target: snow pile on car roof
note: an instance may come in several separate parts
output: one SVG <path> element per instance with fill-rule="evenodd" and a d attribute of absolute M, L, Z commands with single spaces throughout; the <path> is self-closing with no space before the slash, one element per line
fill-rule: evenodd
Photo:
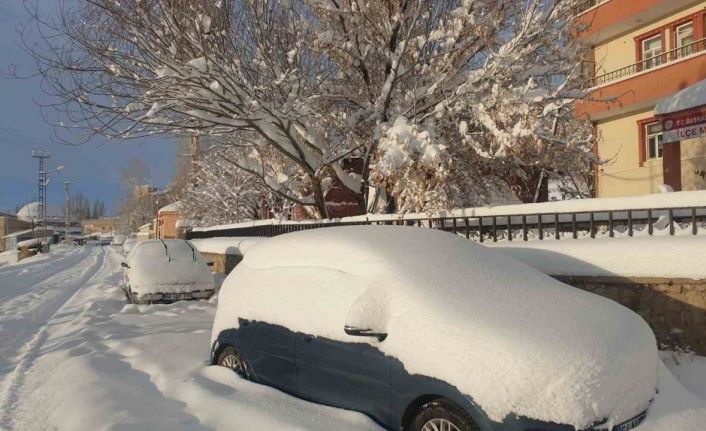
<path fill-rule="evenodd" d="M 581 429 L 608 417 L 611 424 L 628 419 L 646 408 L 654 393 L 658 360 L 655 339 L 647 324 L 637 315 L 613 301 L 569 287 L 517 261 L 450 234 L 419 228 L 383 226 L 357 226 L 311 230 L 277 237 L 254 246 L 227 279 L 221 291 L 212 337 L 237 323 L 237 317 L 283 325 L 293 330 L 347 342 L 370 341 L 385 353 L 402 361 L 408 372 L 437 378 L 451 383 L 470 396 L 496 422 L 511 414 L 571 425 Z M 343 333 L 347 318 L 367 318 L 372 327 L 383 325 L 388 335 L 386 341 L 349 336 Z M 357 313 L 354 309 L 366 300 L 379 304 L 369 313 Z"/>

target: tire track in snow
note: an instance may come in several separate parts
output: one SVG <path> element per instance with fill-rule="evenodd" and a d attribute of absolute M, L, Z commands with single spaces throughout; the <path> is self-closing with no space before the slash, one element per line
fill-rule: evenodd
<path fill-rule="evenodd" d="M 78 249 L 74 250 L 70 250 L 56 258 L 48 258 L 42 261 L 34 263 L 19 264 L 0 271 L 0 298 L 5 302 L 12 297 L 13 294 L 23 294 L 33 286 L 41 283 L 49 279 L 53 276 L 75 266 L 91 254 L 89 249 Z M 14 277 L 14 283 L 9 284 L 7 280 L 12 280 Z"/>
<path fill-rule="evenodd" d="M 102 272 L 108 260 L 106 250 L 101 249 L 100 255 L 89 254 L 77 265 L 53 275 L 57 275 L 66 272 L 70 275 L 90 257 L 95 256 L 95 261 L 85 267 L 74 277 L 66 277 L 64 282 L 75 284 L 75 288 L 67 289 L 64 298 L 56 303 L 45 322 L 38 329 L 32 338 L 19 349 L 17 365 L 2 381 L 0 397 L 0 430 L 9 430 L 12 419 L 11 415 L 17 401 L 18 392 L 22 385 L 25 373 L 31 368 L 39 348 L 48 336 L 47 327 L 63 306 L 96 276 Z"/>

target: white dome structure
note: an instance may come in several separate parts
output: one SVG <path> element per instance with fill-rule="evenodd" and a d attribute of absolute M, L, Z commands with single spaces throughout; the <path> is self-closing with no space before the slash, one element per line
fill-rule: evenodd
<path fill-rule="evenodd" d="M 39 212 L 39 202 L 35 201 L 27 204 L 21 208 L 17 213 L 18 219 L 25 221 L 39 220 L 43 217 Z M 58 207 L 48 204 L 46 210 L 47 220 L 63 218 L 64 216 L 64 211 Z"/>

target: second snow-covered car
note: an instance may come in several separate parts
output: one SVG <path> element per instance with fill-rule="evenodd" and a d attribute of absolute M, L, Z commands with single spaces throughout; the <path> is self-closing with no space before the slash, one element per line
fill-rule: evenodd
<path fill-rule="evenodd" d="M 231 368 L 242 376 L 312 401 L 365 413 L 389 430 L 434 431 L 565 431 L 599 429 L 626 431 L 640 424 L 655 393 L 658 358 L 655 337 L 643 318 L 611 300 L 568 286 L 506 256 L 451 234 L 420 228 L 384 226 L 354 226 L 296 232 L 264 241 L 250 249 L 222 286 L 212 335 L 211 363 Z"/>
<path fill-rule="evenodd" d="M 210 263 L 205 262 L 202 256 L 187 240 L 148 240 L 139 242 L 130 252 L 126 261 L 121 264 L 126 270 L 124 276 L 124 281 L 127 297 L 135 303 L 170 302 L 182 300 L 203 299 L 210 297 L 214 291 L 214 282 L 212 273 L 208 267 Z"/>

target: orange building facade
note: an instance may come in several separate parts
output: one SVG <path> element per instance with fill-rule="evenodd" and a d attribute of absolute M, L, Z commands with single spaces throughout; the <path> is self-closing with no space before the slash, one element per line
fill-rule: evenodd
<path fill-rule="evenodd" d="M 159 210 L 155 225 L 155 237 L 161 239 L 178 239 L 177 230 L 177 221 L 180 219 L 179 202 L 165 206 Z"/>
<path fill-rule="evenodd" d="M 592 0 L 584 4 L 584 9 L 576 19 L 585 28 L 580 37 L 592 47 L 592 57 L 589 62 L 593 75 L 592 101 L 580 104 L 577 108 L 577 115 L 588 118 L 594 123 L 598 138 L 597 153 L 602 162 L 597 171 L 596 193 L 598 197 L 639 195 L 658 192 L 660 185 L 667 183 L 678 190 L 706 189 L 706 138 L 687 139 L 676 145 L 663 143 L 663 119 L 655 116 L 655 105 L 706 78 L 706 1 L 674 0 Z"/>

